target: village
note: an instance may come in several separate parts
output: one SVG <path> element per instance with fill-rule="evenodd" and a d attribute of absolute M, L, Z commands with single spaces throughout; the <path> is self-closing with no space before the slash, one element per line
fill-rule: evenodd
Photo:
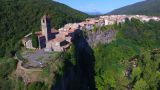
<path fill-rule="evenodd" d="M 57 30 L 55 28 L 51 28 L 51 21 L 49 16 L 48 15 L 44 15 L 41 20 L 41 31 L 35 32 L 36 36 L 38 37 L 39 49 L 44 49 L 44 51 L 49 52 L 55 51 L 60 52 L 64 51 L 72 44 L 72 40 L 74 39 L 76 33 L 77 33 L 81 30 L 93 30 L 94 26 L 99 27 L 105 26 L 107 25 L 111 25 L 117 23 L 124 23 L 126 18 L 130 19 L 134 18 L 138 19 L 143 22 L 147 22 L 152 19 L 152 20 L 159 21 L 160 19 L 159 17 L 151 17 L 143 15 L 117 15 L 101 16 L 97 18 L 89 18 L 82 22 L 78 23 L 71 23 L 67 24 L 63 27 Z M 22 41 L 23 45 L 28 49 L 35 49 L 32 44 L 32 42 L 31 38 L 28 38 L 33 34 L 31 33 L 27 35 L 22 39 Z"/>
<path fill-rule="evenodd" d="M 91 31 L 91 33 L 95 26 L 98 27 L 99 27 L 121 23 L 125 22 L 126 18 L 130 19 L 134 18 L 138 19 L 143 22 L 147 22 L 150 20 L 152 20 L 159 21 L 160 19 L 159 17 L 152 17 L 141 15 L 115 15 L 105 16 L 101 16 L 97 18 L 89 18 L 82 22 L 78 23 L 71 23 L 64 25 L 65 26 L 57 30 L 55 28 L 51 28 L 51 21 L 50 16 L 46 15 L 44 15 L 41 19 L 41 31 L 35 32 L 36 37 L 37 35 L 39 45 L 38 48 L 34 48 L 32 44 L 32 40 L 31 35 L 34 33 L 30 33 L 23 38 L 22 41 L 22 42 L 24 46 L 20 53 L 22 58 L 23 59 L 19 58 L 16 54 L 18 60 L 19 60 L 16 72 L 16 75 L 21 76 L 22 76 L 25 82 L 28 83 L 38 80 L 39 80 L 40 76 L 40 75 L 43 71 L 43 67 L 44 69 L 49 64 L 57 62 L 61 62 L 58 58 L 62 55 L 60 54 L 68 49 L 69 49 L 72 44 L 74 39 L 76 39 L 75 37 L 79 32 L 84 30 L 87 31 Z M 108 36 L 104 37 L 104 40 L 98 39 L 97 40 L 97 41 L 93 40 L 93 41 L 98 43 L 98 40 L 105 41 L 103 42 L 108 43 L 112 41 L 115 33 L 111 30 L 107 30 L 109 31 L 101 35 L 103 36 L 106 34 Z M 130 72 L 130 70 L 131 69 L 127 68 L 124 73 L 125 76 L 129 76 Z M 134 68 L 136 65 L 136 59 L 133 59 L 131 62 Z M 55 68 L 56 68 L 58 64 L 53 64 Z M 32 76 L 36 71 L 37 75 Z M 92 41 L 88 41 L 88 43 L 92 42 Z"/>
<path fill-rule="evenodd" d="M 160 0 L 100 0 L 59 0 L 0 0 L 0 90 L 160 90 L 160 7 Z"/>
<path fill-rule="evenodd" d="M 139 19 L 142 22 L 147 22 L 150 20 L 152 20 L 159 21 L 160 19 L 159 17 L 153 17 L 142 15 L 112 15 L 102 16 L 95 18 L 89 18 L 82 22 L 78 23 L 71 23 L 64 25 L 65 26 L 57 30 L 53 27 L 52 29 L 51 26 L 51 20 L 49 15 L 44 15 L 41 19 L 41 31 L 35 32 L 35 34 L 38 39 L 38 48 L 33 47 L 32 42 L 32 40 L 31 35 L 34 33 L 30 33 L 23 38 L 22 40 L 25 50 L 22 51 L 24 52 L 21 52 L 22 57 L 27 60 L 26 67 L 41 67 L 45 64 L 47 60 L 45 59 L 50 59 L 51 56 L 52 58 L 52 54 L 47 54 L 50 53 L 60 53 L 66 51 L 71 46 L 74 39 L 77 34 L 84 30 L 87 31 L 91 31 L 95 28 L 93 27 L 100 27 L 110 25 L 121 23 L 125 22 L 126 17 L 127 18 L 130 20 L 133 18 Z M 93 43 L 98 43 L 101 41 L 108 43 L 114 40 L 115 34 L 116 33 L 111 30 L 108 30 L 108 32 L 104 32 L 104 35 L 101 36 L 104 36 L 105 34 L 104 40 L 102 39 L 98 36 L 98 38 L 93 40 L 89 40 L 87 41 L 90 46 Z"/>

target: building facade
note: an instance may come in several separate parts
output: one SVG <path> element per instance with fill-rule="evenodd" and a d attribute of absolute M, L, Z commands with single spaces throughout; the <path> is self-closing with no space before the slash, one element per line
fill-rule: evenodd
<path fill-rule="evenodd" d="M 64 31 L 64 27 L 62 31 L 58 31 L 53 28 L 51 28 L 51 20 L 49 16 L 45 15 L 41 18 L 41 31 L 35 32 L 35 36 L 36 35 L 38 39 L 39 47 L 38 49 L 43 49 L 48 52 L 55 51 L 56 51 L 60 52 L 65 50 L 69 47 L 72 42 L 73 35 L 69 35 L 72 33 L 74 33 L 75 30 L 70 31 L 72 30 L 70 30 L 71 28 L 68 29 L 68 28 L 65 29 L 65 33 Z M 30 34 L 25 36 L 22 40 L 23 45 L 27 48 L 30 49 L 35 49 L 32 45 L 32 41 L 31 37 L 32 33 Z"/>

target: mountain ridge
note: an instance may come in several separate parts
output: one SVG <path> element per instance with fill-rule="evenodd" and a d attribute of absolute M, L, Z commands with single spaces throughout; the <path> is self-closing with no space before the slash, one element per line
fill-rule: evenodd
<path fill-rule="evenodd" d="M 132 15 L 130 14 L 134 15 L 137 14 L 142 15 L 155 16 L 159 16 L 160 14 L 160 7 L 159 9 L 160 4 L 160 0 L 143 0 L 145 1 L 137 2 L 137 3 L 122 7 L 118 9 L 116 9 L 106 14 L 115 14 L 115 15 L 119 14 L 123 14 Z"/>

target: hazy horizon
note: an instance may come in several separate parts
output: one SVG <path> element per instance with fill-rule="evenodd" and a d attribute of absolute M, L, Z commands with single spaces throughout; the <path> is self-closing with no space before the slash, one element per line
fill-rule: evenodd
<path fill-rule="evenodd" d="M 103 13 L 107 13 L 115 9 L 117 9 L 121 7 L 123 7 L 127 5 L 133 4 L 138 2 L 145 1 L 143 0 L 124 0 L 120 1 L 116 0 L 103 0 L 99 1 L 97 0 L 91 1 L 79 0 L 75 1 L 77 0 L 53 0 L 64 4 L 65 4 L 73 8 L 83 12 L 90 13 L 96 13 L 94 12 L 105 14 Z"/>

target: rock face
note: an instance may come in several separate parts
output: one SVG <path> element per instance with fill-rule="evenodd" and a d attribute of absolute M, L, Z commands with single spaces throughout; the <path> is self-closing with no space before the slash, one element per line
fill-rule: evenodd
<path fill-rule="evenodd" d="M 22 77 L 23 81 L 24 81 L 25 85 L 27 85 L 32 82 L 35 82 L 40 80 L 39 77 L 40 79 L 40 75 L 42 71 L 41 69 L 27 69 L 23 67 L 22 66 L 22 61 L 19 61 L 17 65 L 17 68 L 15 73 L 17 77 Z"/>
<path fill-rule="evenodd" d="M 99 31 L 94 32 L 96 31 L 88 31 L 87 34 L 87 41 L 90 46 L 94 46 L 100 43 L 102 44 L 109 43 L 114 40 L 115 40 L 116 36 L 116 31 L 114 30 L 109 30 L 103 31 L 97 30 Z"/>
<path fill-rule="evenodd" d="M 91 46 L 95 45 L 99 43 L 108 43 L 115 39 L 116 34 L 115 30 L 108 30 L 106 31 L 95 31 L 97 32 L 91 31 L 87 31 L 86 35 L 85 36 L 87 37 L 82 36 L 82 34 L 80 34 L 76 35 L 75 39 L 74 39 L 73 43 L 75 47 L 76 62 L 77 62 L 75 66 L 70 65 L 72 66 L 66 65 L 68 66 L 63 68 L 67 68 L 64 72 L 63 76 L 61 76 L 60 80 L 52 86 L 52 90 L 96 90 L 95 86 L 94 73 L 95 75 L 94 68 L 94 63 L 95 58 L 93 54 L 93 52 Z M 68 59 L 67 61 L 69 61 Z"/>

